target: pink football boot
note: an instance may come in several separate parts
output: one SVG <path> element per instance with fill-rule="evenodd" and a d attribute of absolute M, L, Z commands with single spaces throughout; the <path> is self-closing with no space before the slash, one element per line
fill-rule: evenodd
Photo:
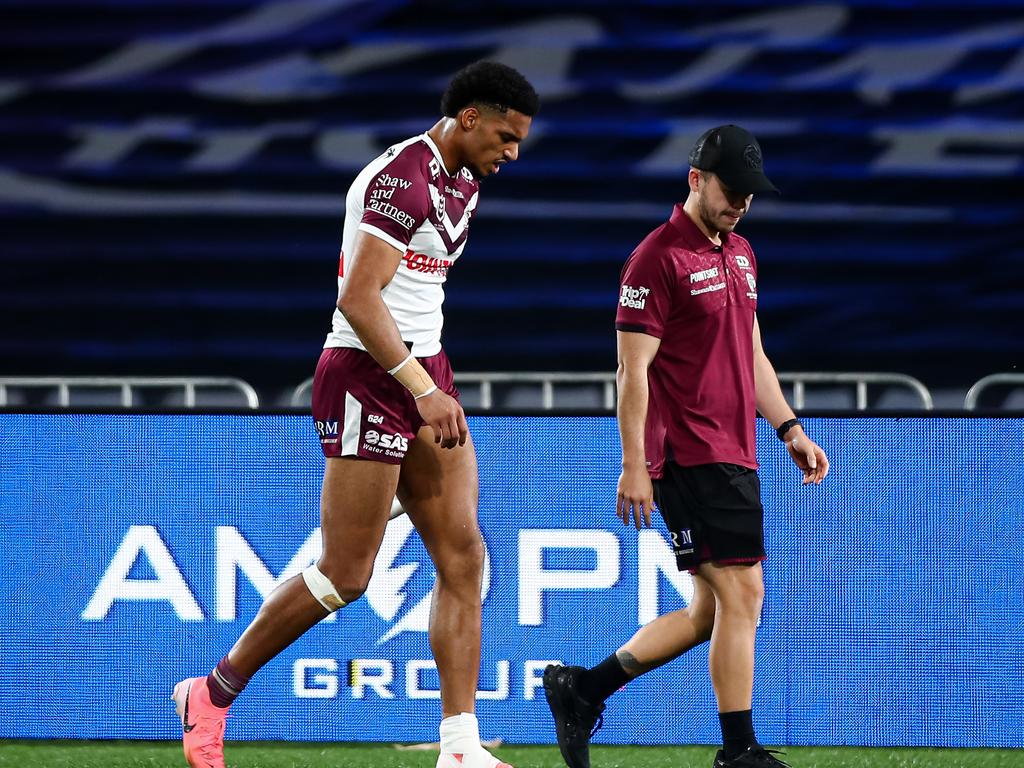
<path fill-rule="evenodd" d="M 192 768 L 225 768 L 223 753 L 223 742 L 228 708 L 220 708 L 213 705 L 208 692 L 206 676 L 183 680 L 175 686 L 172 697 L 183 728 L 183 748 L 188 765 Z"/>

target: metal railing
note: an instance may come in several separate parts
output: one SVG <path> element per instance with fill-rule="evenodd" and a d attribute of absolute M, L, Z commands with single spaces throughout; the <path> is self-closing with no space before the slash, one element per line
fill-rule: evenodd
<path fill-rule="evenodd" d="M 540 384 L 541 407 L 547 411 L 555 408 L 555 385 L 562 384 L 571 386 L 590 385 L 600 385 L 602 389 L 602 409 L 615 410 L 616 393 L 615 372 L 470 372 L 455 374 L 455 383 L 462 390 L 466 384 L 478 386 L 480 397 L 480 409 L 491 410 L 494 406 L 494 384 Z M 305 407 L 313 382 L 312 376 L 296 387 L 292 394 L 290 401 L 293 407 Z"/>
<path fill-rule="evenodd" d="M 312 386 L 314 381 L 314 377 L 310 377 L 297 386 L 292 393 L 289 404 L 293 407 L 305 407 L 309 405 L 306 399 L 307 395 L 311 395 Z"/>
<path fill-rule="evenodd" d="M 249 409 L 260 408 L 259 398 L 254 388 L 244 380 L 230 377 L 0 377 L 0 408 L 9 407 L 9 389 L 55 389 L 58 407 L 71 407 L 72 391 L 79 389 L 114 389 L 120 392 L 120 406 L 126 408 L 138 407 L 136 389 L 181 389 L 183 393 L 183 408 L 196 408 L 199 400 L 197 393 L 206 390 L 226 389 L 239 393 Z M 496 401 L 495 388 L 501 386 L 538 386 L 541 410 L 556 409 L 556 392 L 559 387 L 595 387 L 600 410 L 614 411 L 616 402 L 616 378 L 614 372 L 468 372 L 455 375 L 459 388 L 476 387 L 479 395 L 478 407 L 483 410 L 494 410 Z M 910 375 L 888 372 L 779 372 L 778 377 L 782 384 L 792 386 L 792 406 L 799 411 L 806 407 L 808 386 L 853 385 L 855 397 L 854 410 L 865 410 L 870 407 L 869 387 L 894 387 L 914 393 L 923 410 L 933 410 L 934 404 L 932 394 L 923 383 Z M 984 392 L 997 384 L 1024 389 L 1024 373 L 998 373 L 981 378 L 971 386 L 964 400 L 964 410 L 975 410 Z M 296 387 L 290 397 L 291 407 L 307 407 L 313 382 L 312 376 Z M 571 403 L 566 407 L 580 407 Z"/>
<path fill-rule="evenodd" d="M 547 410 L 555 409 L 555 390 L 559 385 L 570 386 L 593 385 L 601 388 L 601 408 L 613 412 L 616 402 L 616 377 L 614 372 L 469 372 L 456 374 L 455 381 L 461 390 L 466 385 L 478 386 L 479 390 L 479 407 L 483 410 L 493 410 L 495 402 L 494 385 L 539 385 L 541 408 Z M 924 410 L 930 410 L 934 407 L 932 395 L 923 383 L 909 375 L 884 372 L 785 372 L 777 374 L 781 383 L 793 385 L 793 407 L 798 410 L 805 408 L 807 385 L 855 385 L 855 410 L 866 410 L 869 406 L 868 385 L 897 387 L 913 392 Z M 292 407 L 307 406 L 307 397 L 313 381 L 311 377 L 295 388 L 291 398 Z"/>
<path fill-rule="evenodd" d="M 456 375 L 456 384 L 461 388 L 466 384 L 479 386 L 481 408 L 488 411 L 494 407 L 494 384 L 539 384 L 541 391 L 541 409 L 550 410 L 555 407 L 555 386 L 560 384 L 572 386 L 589 385 L 599 385 L 602 390 L 602 407 L 607 410 L 614 410 L 616 405 L 616 376 L 614 372 L 470 372 Z"/>
<path fill-rule="evenodd" d="M 1015 387 L 1024 387 L 1024 373 L 998 373 L 986 376 L 980 379 L 971 386 L 966 395 L 964 402 L 964 407 L 967 411 L 976 409 L 980 398 L 983 392 L 994 385 L 1009 385 Z"/>
<path fill-rule="evenodd" d="M 782 372 L 777 374 L 780 382 L 786 384 L 791 384 L 793 389 L 793 398 L 792 407 L 797 410 L 805 408 L 807 384 L 841 385 L 850 384 L 855 385 L 855 410 L 866 410 L 869 406 L 868 385 L 883 385 L 907 388 L 916 394 L 924 410 L 932 410 L 934 406 L 932 395 L 926 386 L 915 378 L 905 374 L 886 372 Z"/>
<path fill-rule="evenodd" d="M 70 407 L 72 389 L 109 389 L 120 390 L 120 407 L 131 408 L 135 406 L 135 390 L 145 388 L 184 389 L 184 408 L 195 408 L 197 403 L 197 389 L 228 389 L 240 392 L 250 409 L 259 409 L 259 399 L 254 387 L 241 379 L 226 377 L 0 377 L 0 408 L 8 406 L 8 388 L 31 389 L 56 389 L 59 407 Z"/>

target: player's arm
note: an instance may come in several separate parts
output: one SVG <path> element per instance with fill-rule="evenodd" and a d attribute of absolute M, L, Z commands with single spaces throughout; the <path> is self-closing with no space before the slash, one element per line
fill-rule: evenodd
<path fill-rule="evenodd" d="M 361 230 L 357 234 L 353 251 L 339 295 L 337 305 L 371 356 L 402 383 L 413 395 L 421 415 L 434 432 L 435 441 L 447 448 L 465 444 L 468 434 L 464 413 L 456 401 L 438 389 L 429 375 L 410 353 L 402 339 L 396 323 L 380 294 L 393 278 L 401 262 L 402 253 L 382 239 Z"/>
<path fill-rule="evenodd" d="M 649 395 L 648 370 L 660 346 L 661 339 L 644 333 L 617 331 L 618 364 L 616 377 L 618 388 L 617 414 L 622 450 L 622 472 L 618 483 L 617 514 L 624 524 L 628 524 L 631 516 L 637 529 L 641 529 L 641 520 L 650 528 L 653 502 L 653 487 L 647 470 L 644 437 Z"/>
<path fill-rule="evenodd" d="M 753 328 L 753 355 L 756 401 L 757 409 L 775 429 L 796 418 L 784 395 L 774 368 L 764 352 L 757 317 L 755 316 Z M 781 435 L 793 460 L 805 475 L 802 482 L 820 484 L 828 472 L 829 464 L 824 451 L 805 434 L 802 425 L 796 423 Z"/>
<path fill-rule="evenodd" d="M 354 248 L 338 298 L 337 306 L 355 331 L 371 356 L 384 368 L 390 370 L 407 357 L 409 352 L 402 339 L 397 326 L 380 294 L 393 278 L 401 262 L 401 252 L 383 240 L 360 230 L 356 236 Z"/>

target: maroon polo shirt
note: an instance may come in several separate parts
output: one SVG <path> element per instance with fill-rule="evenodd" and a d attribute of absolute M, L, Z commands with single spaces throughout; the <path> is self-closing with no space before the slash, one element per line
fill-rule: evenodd
<path fill-rule="evenodd" d="M 662 340 L 649 372 L 649 403 L 645 434 L 646 461 L 652 477 L 661 477 L 665 459 L 684 466 L 718 463 L 732 463 L 756 469 L 755 444 L 756 403 L 753 364 L 753 327 L 757 302 L 756 261 L 748 241 L 734 233 L 722 236 L 722 246 L 714 245 L 678 204 L 674 209 L 669 221 L 650 233 L 633 252 L 622 269 L 616 330 L 644 333 Z"/>

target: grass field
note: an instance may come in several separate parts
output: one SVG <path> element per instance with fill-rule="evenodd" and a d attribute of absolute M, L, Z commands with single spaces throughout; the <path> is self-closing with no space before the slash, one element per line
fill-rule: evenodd
<path fill-rule="evenodd" d="M 0 740 L 0 768 L 181 768 L 184 764 L 179 742 L 77 741 L 26 741 Z M 388 745 L 260 742 L 232 742 L 228 744 L 227 768 L 433 768 L 437 753 L 399 751 Z M 1024 768 L 1024 750 L 877 749 L 800 747 L 787 749 L 787 759 L 796 768 Z M 623 747 L 595 746 L 592 750 L 592 768 L 710 768 L 715 753 L 712 747 Z M 564 764 L 554 746 L 507 746 L 495 753 L 518 768 L 563 768 Z"/>

